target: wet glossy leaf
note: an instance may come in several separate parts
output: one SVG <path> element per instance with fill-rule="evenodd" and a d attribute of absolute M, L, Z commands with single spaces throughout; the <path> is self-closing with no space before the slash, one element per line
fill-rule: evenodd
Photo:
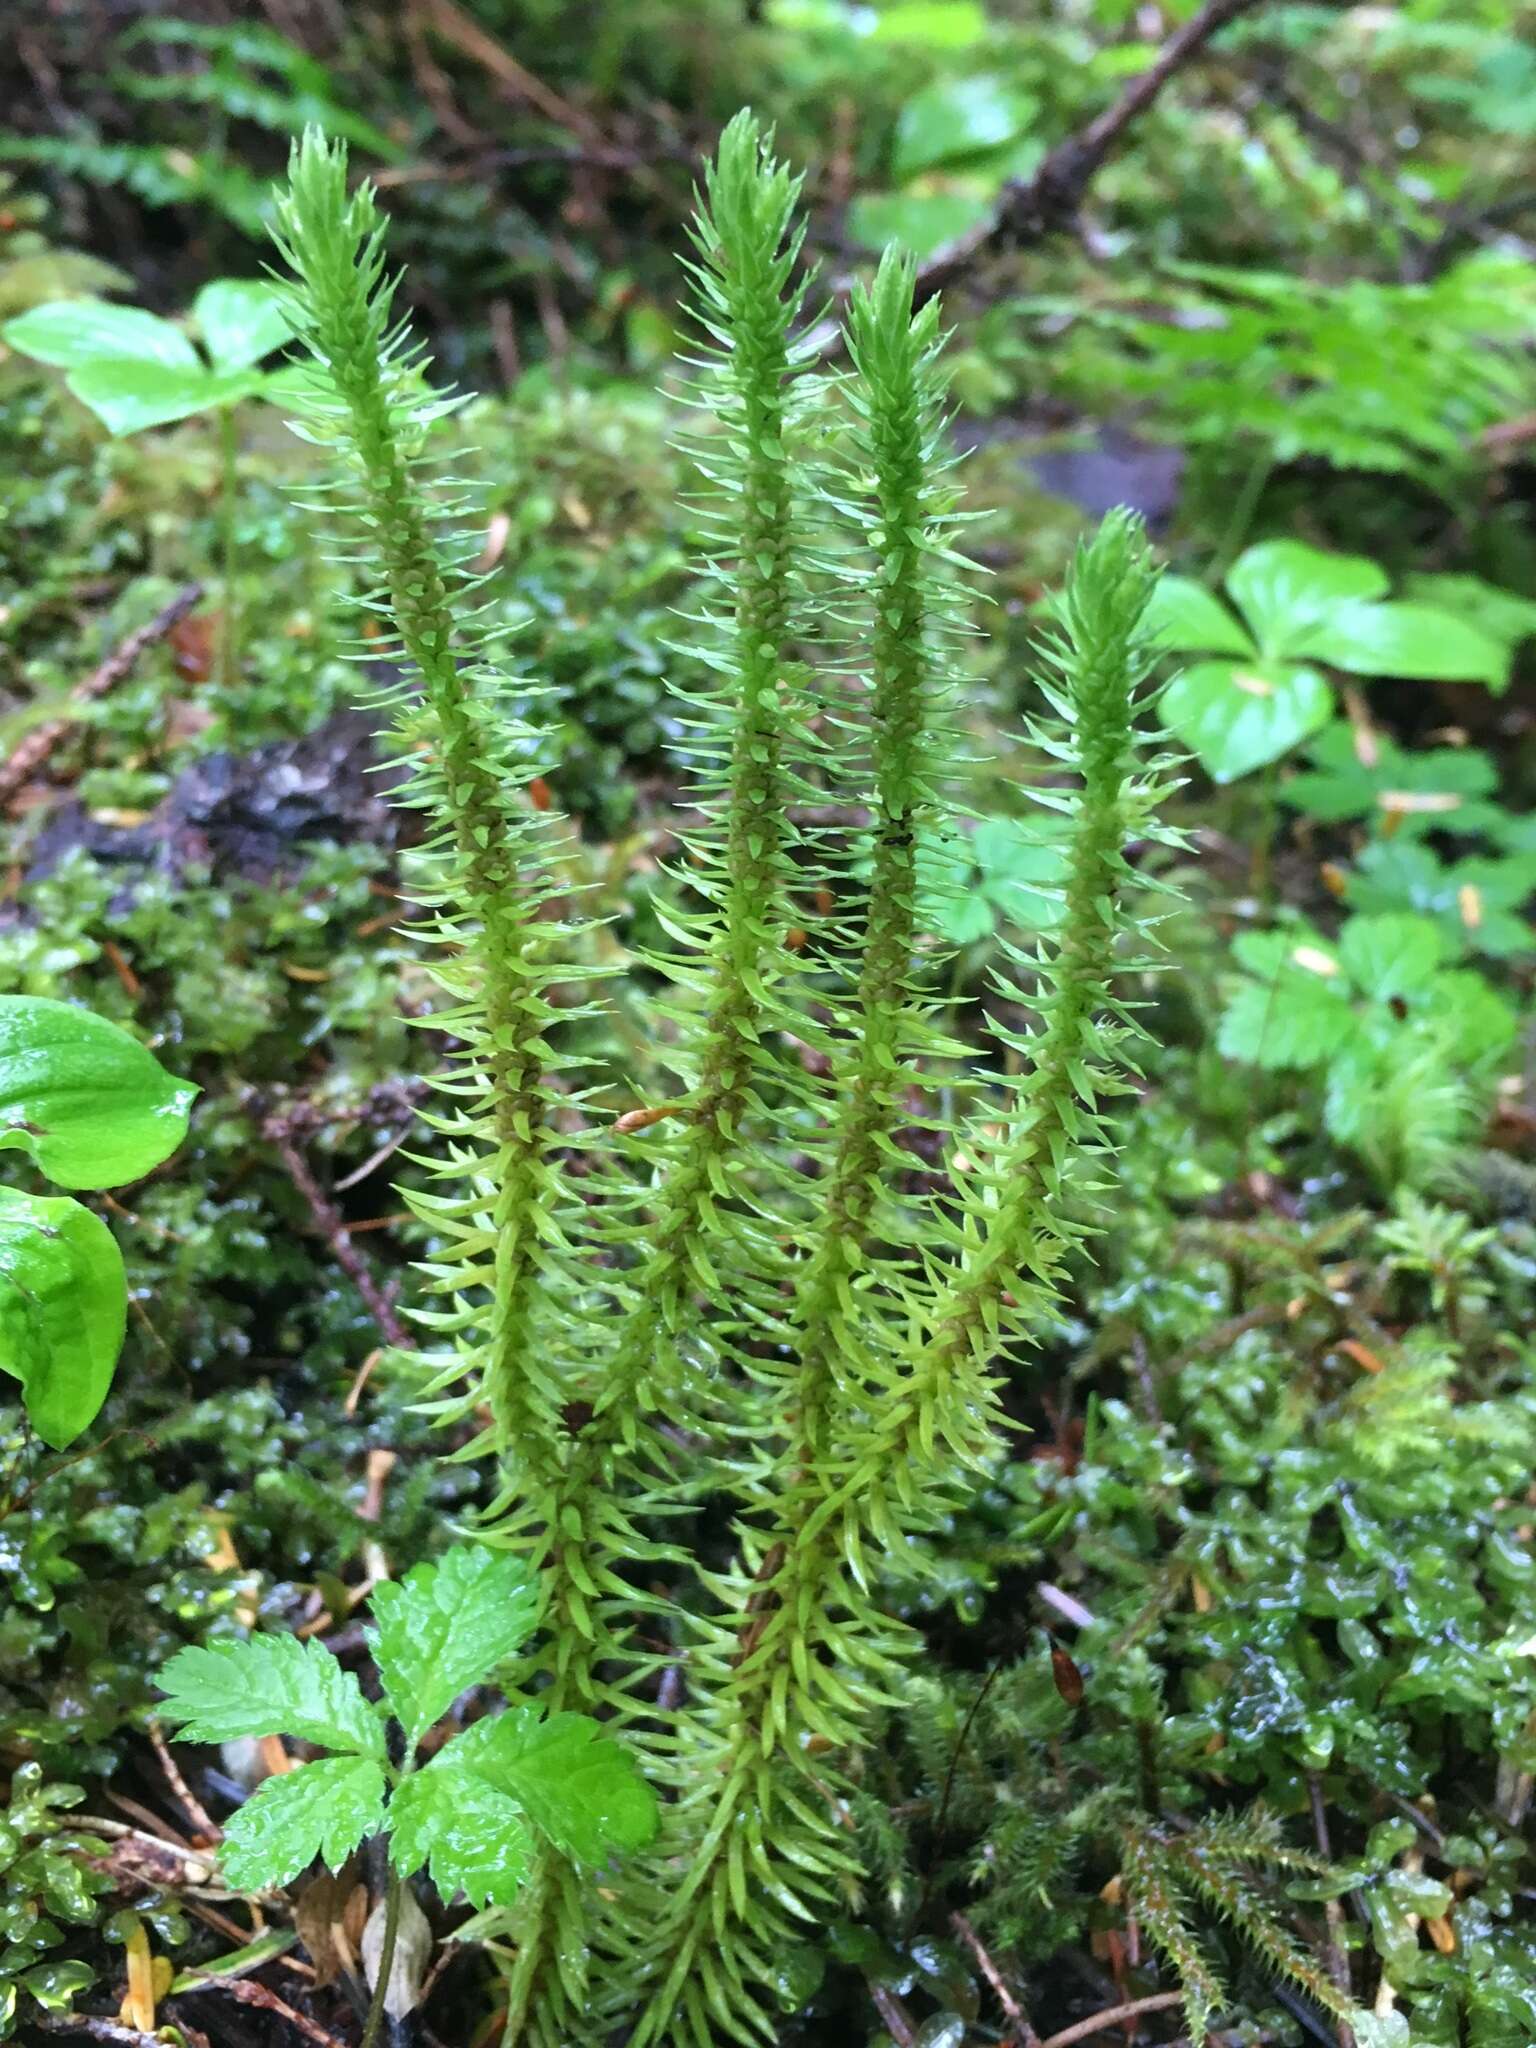
<path fill-rule="evenodd" d="M 1254 644 L 1230 611 L 1209 591 L 1191 578 L 1167 573 L 1158 579 L 1146 615 L 1146 631 L 1166 650 L 1179 653 L 1232 655 L 1252 660 L 1257 657 Z"/>
<path fill-rule="evenodd" d="M 1510 658 L 1508 646 L 1447 613 L 1413 603 L 1350 601 L 1331 607 L 1325 615 L 1296 632 L 1292 651 L 1353 674 L 1430 680 L 1477 681 L 1501 692 L 1509 682 Z"/>
<path fill-rule="evenodd" d="M 285 1884 L 318 1856 L 334 1873 L 366 1836 L 383 1823 L 385 1782 L 381 1767 L 370 1758 L 351 1756 L 322 1759 L 270 1778 L 228 1819 L 219 1858 L 226 1881 L 235 1889 L 254 1890 Z"/>
<path fill-rule="evenodd" d="M 78 1006 L 41 998 L 0 996 L 0 1144 L 27 1151 L 50 1179 L 70 1189 L 113 1187 L 142 1177 L 169 1157 L 184 1137 L 195 1088 L 166 1074 L 152 1055 L 125 1031 Z"/>
<path fill-rule="evenodd" d="M 513 1800 L 545 1838 L 579 1864 L 598 1867 L 616 1853 L 634 1851 L 650 1839 L 657 1822 L 657 1801 L 627 1751 L 588 1717 L 565 1713 L 546 1718 L 534 1707 L 519 1707 L 480 1722 L 455 1739 L 442 1754 L 454 1755 L 457 1766 L 472 1770 Z"/>
<path fill-rule="evenodd" d="M 526 1880 L 536 1845 L 526 1816 L 517 1801 L 468 1766 L 459 1751 L 465 1738 L 460 1737 L 398 1787 L 389 1806 L 389 1856 L 395 1868 L 406 1875 L 426 1867 L 445 1901 L 461 1891 L 473 1906 L 513 1904 Z"/>
<path fill-rule="evenodd" d="M 1385 571 L 1365 557 L 1330 553 L 1290 539 L 1255 544 L 1241 555 L 1226 579 L 1227 589 L 1242 612 L 1262 653 L 1277 657 L 1306 655 L 1303 632 L 1345 599 L 1371 599 L 1385 595 L 1390 586 Z"/>
<path fill-rule="evenodd" d="M 188 370 L 151 362 L 97 360 L 71 372 L 67 380 L 70 390 L 99 417 L 112 435 L 120 436 L 171 423 L 222 405 L 234 403 L 258 388 L 250 373 L 215 373 L 200 365 Z"/>
<path fill-rule="evenodd" d="M 486 1678 L 526 1640 L 537 1618 L 537 1590 L 526 1564 L 512 1553 L 466 1544 L 452 1547 L 436 1564 L 418 1564 L 401 1582 L 380 1583 L 372 1598 L 373 1628 L 367 1633 L 391 1707 L 412 1746 L 465 1688 Z"/>
<path fill-rule="evenodd" d="M 357 1680 L 320 1643 L 291 1636 L 257 1635 L 243 1641 L 225 1641 L 182 1649 L 166 1666 L 159 1682 L 166 1696 L 161 1717 L 180 1725 L 185 1740 L 223 1742 L 284 1732 L 323 1747 L 381 1756 L 384 1749 L 382 1720 L 364 1698 Z"/>
<path fill-rule="evenodd" d="M 996 77 L 986 74 L 939 81 L 914 95 L 904 106 L 898 118 L 892 161 L 893 176 L 900 181 L 941 165 L 973 159 L 1018 139 L 1025 133 L 1038 110 L 1038 101 Z"/>
<path fill-rule="evenodd" d="M 96 1418 L 110 1385 L 125 1331 L 127 1292 L 121 1255 L 110 1231 L 91 1211 L 65 1197 L 43 1198 L 0 1187 L 0 1368 L 20 1381 L 24 1404 L 36 1433 L 53 1449 L 64 1449 Z"/>

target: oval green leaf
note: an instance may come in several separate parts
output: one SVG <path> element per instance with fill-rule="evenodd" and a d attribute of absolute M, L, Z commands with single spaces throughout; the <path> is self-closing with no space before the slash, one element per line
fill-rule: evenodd
<path fill-rule="evenodd" d="M 70 1189 L 108 1188 L 138 1179 L 169 1157 L 184 1137 L 196 1088 L 165 1073 L 153 1056 L 124 1030 L 75 1005 L 43 998 L 0 996 L 0 1146 L 26 1150 L 51 1180 Z"/>
<path fill-rule="evenodd" d="M 1170 682 L 1161 699 L 1161 711 L 1169 726 L 1217 783 L 1227 783 L 1284 755 L 1330 719 L 1334 700 L 1328 682 L 1314 669 L 1271 663 L 1212 660 L 1196 664 Z"/>
<path fill-rule="evenodd" d="M 1371 602 L 1351 600 L 1336 605 L 1303 632 L 1295 651 L 1352 674 L 1427 680 L 1480 682 L 1499 692 L 1509 683 L 1511 648 L 1476 626 L 1430 606 L 1406 602 Z"/>
<path fill-rule="evenodd" d="M 1378 564 L 1364 557 L 1331 553 L 1289 539 L 1256 544 L 1241 555 L 1227 577 L 1227 590 L 1244 614 L 1260 649 L 1267 656 L 1298 656 L 1311 651 L 1300 642 L 1305 630 L 1344 600 L 1384 597 L 1390 581 Z"/>
<path fill-rule="evenodd" d="M 106 360 L 153 365 L 196 372 L 201 366 L 192 342 L 176 326 L 139 308 L 119 306 L 95 298 L 79 298 L 36 307 L 5 324 L 2 335 L 9 346 L 36 361 L 71 369 Z"/>
<path fill-rule="evenodd" d="M 215 373 L 198 364 L 186 370 L 158 363 L 99 360 L 74 369 L 66 379 L 69 390 L 99 418 L 113 436 L 118 437 L 187 418 L 220 405 L 234 403 L 254 390 L 260 382 L 259 372 Z"/>
<path fill-rule="evenodd" d="M 63 1450 L 94 1420 L 108 1392 L 125 1331 L 127 1292 L 121 1255 L 111 1233 L 98 1217 L 67 1197 L 36 1197 L 0 1187 L 0 1368 L 20 1381 L 24 1406 L 37 1433 L 52 1449 Z"/>
<path fill-rule="evenodd" d="M 293 328 L 281 299 L 272 286 L 255 279 L 221 279 L 205 284 L 193 303 L 192 313 L 215 370 L 230 372 L 249 369 L 292 337 Z"/>
<path fill-rule="evenodd" d="M 1145 630 L 1159 648 L 1170 653 L 1230 655 L 1254 660 L 1256 649 L 1239 623 L 1211 592 L 1192 579 L 1174 574 L 1163 574 L 1156 583 L 1145 616 Z"/>

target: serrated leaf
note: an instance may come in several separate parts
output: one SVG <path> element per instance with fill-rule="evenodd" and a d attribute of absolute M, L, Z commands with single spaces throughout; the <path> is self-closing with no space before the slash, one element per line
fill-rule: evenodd
<path fill-rule="evenodd" d="M 223 1742 L 283 1732 L 325 1748 L 383 1756 L 384 1742 L 382 1719 L 366 1701 L 357 1682 L 320 1643 L 291 1636 L 257 1635 L 243 1641 L 226 1641 L 184 1648 L 166 1665 L 159 1682 L 166 1696 L 162 1717 L 180 1724 L 183 1737 L 192 1741 Z"/>
<path fill-rule="evenodd" d="M 1241 554 L 1225 581 L 1227 589 L 1245 617 L 1261 652 L 1276 659 L 1306 655 L 1304 631 L 1344 600 L 1381 598 L 1389 588 L 1389 579 L 1379 565 L 1364 557 L 1331 553 L 1290 539 L 1258 543 Z"/>
<path fill-rule="evenodd" d="M 513 1904 L 531 1868 L 535 1844 L 527 1819 L 518 1803 L 464 1763 L 460 1750 L 465 1738 L 461 1736 L 399 1785 L 390 1803 L 389 1857 L 395 1868 L 406 1876 L 425 1866 L 445 1901 L 462 1891 L 473 1907 Z"/>
<path fill-rule="evenodd" d="M 8 322 L 2 332 L 7 345 L 34 360 L 69 369 L 104 360 L 136 362 L 185 371 L 200 371 L 202 367 L 193 344 L 176 326 L 141 309 L 115 305 L 99 299 L 82 298 L 38 306 Z"/>
<path fill-rule="evenodd" d="M 71 1190 L 107 1188 L 138 1179 L 168 1158 L 184 1137 L 195 1087 L 170 1077 L 132 1035 L 77 1005 L 42 998 L 0 996 L 0 1146 L 26 1150 L 50 1179 Z"/>
<path fill-rule="evenodd" d="M 385 1823 L 385 1779 L 380 1765 L 369 1757 L 347 1756 L 319 1760 L 267 1779 L 227 1822 L 219 1855 L 223 1874 L 233 1889 L 257 1890 L 286 1884 L 318 1856 L 334 1873 L 364 1838 Z"/>
<path fill-rule="evenodd" d="M 249 369 L 293 337 L 293 327 L 280 294 L 270 285 L 258 279 L 220 279 L 203 286 L 193 303 L 192 314 L 216 371 L 233 372 Z"/>
<path fill-rule="evenodd" d="M 1406 752 L 1384 734 L 1372 735 L 1368 758 L 1362 758 L 1361 743 L 1347 722 L 1340 721 L 1319 734 L 1309 748 L 1311 766 L 1282 782 L 1280 793 L 1287 803 L 1328 823 L 1356 817 L 1374 819 L 1404 833 L 1430 830 L 1466 834 L 1497 828 L 1506 816 L 1496 806 L 1483 800 L 1496 788 L 1497 774 L 1487 755 L 1475 749 L 1432 748 Z"/>
<path fill-rule="evenodd" d="M 1257 659 L 1257 649 L 1233 615 L 1213 594 L 1191 578 L 1166 573 L 1157 580 L 1145 614 L 1145 630 L 1161 649 L 1173 653 L 1230 655 L 1249 660 Z"/>
<path fill-rule="evenodd" d="M 1352 916 L 1344 925 L 1338 941 L 1338 956 L 1357 989 L 1378 1002 L 1387 1002 L 1424 987 L 1444 960 L 1444 943 L 1433 922 L 1409 913 Z"/>
<path fill-rule="evenodd" d="M 598 1867 L 616 1853 L 633 1851 L 650 1839 L 657 1822 L 657 1801 L 627 1751 L 588 1717 L 565 1713 L 544 1718 L 536 1707 L 514 1708 L 475 1724 L 444 1750 L 511 1798 L 544 1837 L 576 1863 Z"/>
<path fill-rule="evenodd" d="M 1163 692 L 1159 707 L 1168 725 L 1217 783 L 1227 783 L 1281 757 L 1326 723 L 1333 712 L 1333 692 L 1324 678 L 1313 668 L 1252 661 L 1213 660 L 1197 663 L 1174 678 Z"/>
<path fill-rule="evenodd" d="M 107 1225 L 78 1203 L 64 1197 L 37 1197 L 0 1187 L 0 1368 L 21 1382 L 23 1405 L 36 1432 L 52 1449 L 63 1450 L 96 1418 L 110 1386 L 126 1330 L 127 1290 L 121 1254 Z"/>
<path fill-rule="evenodd" d="M 373 1627 L 366 1633 L 391 1705 L 411 1747 L 464 1689 L 484 1680 L 525 1642 L 537 1619 L 538 1590 L 526 1564 L 514 1554 L 467 1543 L 450 1549 L 436 1564 L 417 1564 L 401 1582 L 380 1583 L 372 1596 Z"/>

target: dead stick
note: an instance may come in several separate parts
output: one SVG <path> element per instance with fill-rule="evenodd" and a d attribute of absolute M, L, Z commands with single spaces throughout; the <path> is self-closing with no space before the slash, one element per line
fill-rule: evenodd
<path fill-rule="evenodd" d="M 389 1299 L 353 1243 L 345 1221 L 320 1186 L 295 1140 L 280 1127 L 279 1119 L 271 1119 L 264 1133 L 273 1143 L 284 1166 L 307 1207 L 316 1233 L 324 1239 L 341 1268 L 353 1281 L 388 1345 L 401 1349 L 408 1343 L 406 1330 Z"/>
<path fill-rule="evenodd" d="M 1169 1992 L 1154 1995 L 1108 2008 L 1049 2037 L 1040 2044 L 1040 2048 L 1069 2048 L 1069 2044 L 1082 2040 L 1130 2018 L 1180 2005 L 1183 2001 L 1183 1993 Z"/>
<path fill-rule="evenodd" d="M 211 1978 L 197 1987 L 198 1994 L 217 1992 L 234 1998 L 240 2002 L 272 2012 L 284 2019 L 317 2048 L 341 2048 L 341 2044 L 329 2033 L 256 1980 L 248 1978 Z"/>
<path fill-rule="evenodd" d="M 956 1910 L 951 1916 L 951 1926 L 973 1956 L 994 1992 L 1000 2006 L 1013 2031 L 1014 2048 L 1040 2048 L 1040 2041 L 1031 2024 L 966 1916 Z"/>
<path fill-rule="evenodd" d="M 1033 245 L 1074 222 L 1088 186 L 1127 130 L 1155 102 L 1167 84 L 1224 27 L 1265 0 L 1207 0 L 1205 5 L 1169 37 L 1150 66 L 1130 81 L 1118 99 L 1081 130 L 1051 148 L 1031 178 L 1010 181 L 1003 186 L 999 210 L 973 230 L 938 249 L 917 271 L 913 301 L 919 306 L 955 282 L 986 256 Z M 808 338 L 822 356 L 835 356 L 842 348 L 841 330 L 835 318 L 828 318 Z M 844 276 L 832 286 L 833 314 L 849 297 L 855 279 Z"/>
<path fill-rule="evenodd" d="M 148 1736 L 174 1795 L 193 1824 L 210 1846 L 223 1840 L 223 1830 L 212 1818 L 187 1784 L 168 1746 L 158 1723 L 150 1719 L 147 1729 Z"/>
<path fill-rule="evenodd" d="M 203 597 L 203 585 L 193 582 L 183 587 L 155 616 L 125 637 L 98 667 L 71 690 L 67 703 L 78 708 L 106 695 L 131 673 L 144 651 L 166 637 Z M 68 715 L 51 719 L 26 734 L 0 769 L 0 804 L 10 804 L 23 786 L 45 766 L 53 753 L 78 721 L 73 711 Z"/>

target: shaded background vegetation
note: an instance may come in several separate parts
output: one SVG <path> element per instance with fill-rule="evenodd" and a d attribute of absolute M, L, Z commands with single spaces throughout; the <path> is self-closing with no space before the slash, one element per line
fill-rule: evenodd
<path fill-rule="evenodd" d="M 1536 1263 L 1536 1105 L 1529 1096 L 1533 555 L 1536 17 L 1523 1 L 1235 7 L 1066 199 L 1041 211 L 1038 177 L 1194 15 L 1184 6 L 813 0 L 90 7 L 19 2 L 6 16 L 0 315 L 85 291 L 179 315 L 208 277 L 259 272 L 267 184 L 305 120 L 346 136 L 389 202 L 412 308 L 449 370 L 481 391 L 463 431 L 485 493 L 490 594 L 563 720 L 553 797 L 581 823 L 569 857 L 623 944 L 654 918 L 675 793 L 662 674 L 690 677 L 685 464 L 674 451 L 676 259 L 696 165 L 733 109 L 752 100 L 808 174 L 813 249 L 833 281 L 896 236 L 945 269 L 957 420 L 989 590 L 967 703 L 987 824 L 932 853 L 933 921 L 953 942 L 960 1023 L 980 1043 L 1000 1021 L 986 978 L 996 942 L 1048 917 L 1049 856 L 1020 828 L 1034 607 L 1086 523 L 1123 498 L 1143 508 L 1174 568 L 1255 624 L 1244 551 L 1277 539 L 1379 562 L 1382 586 L 1473 626 L 1498 653 L 1481 681 L 1445 676 L 1425 640 L 1341 662 L 1280 641 L 1228 659 L 1200 723 L 1170 977 L 1147 992 L 1158 1048 L 1131 1110 L 1113 1228 L 1020 1396 L 1020 1441 L 900 1600 L 934 1652 L 871 1760 L 856 1813 L 871 1881 L 784 1969 L 785 2042 L 1031 2042 L 1215 1963 L 1237 2040 L 1337 2039 L 1278 1948 L 1283 1929 L 1368 2005 L 1410 2014 L 1415 2041 L 1512 2048 L 1536 2035 L 1527 1818 L 1536 1763 L 1530 1310 Z M 440 1546 L 477 1487 L 372 1371 L 416 1235 L 395 1198 L 417 1081 L 439 1058 L 398 892 L 401 819 L 387 808 L 331 579 L 284 495 L 305 461 L 271 406 L 239 414 L 239 672 L 221 675 L 220 455 L 208 419 L 111 441 L 53 375 L 13 352 L 0 362 L 0 778 L 11 817 L 0 924 L 0 987 L 84 1001 L 132 1025 L 205 1091 L 187 1150 L 105 1212 L 123 1237 L 137 1304 L 116 1394 L 82 1454 L 46 1455 L 9 1410 L 1 1492 L 0 1753 L 8 1772 L 0 2010 L 20 2038 L 116 2007 L 144 1944 L 182 1974 L 161 2019 L 234 2046 L 355 2037 L 347 1983 L 277 1962 L 212 1988 L 195 1974 L 255 1931 L 197 1860 L 203 1827 L 266 1767 L 240 1756 L 180 1787 L 150 1736 L 153 1671 L 172 1648 L 230 1623 L 310 1626 L 355 1653 L 354 1608 L 371 1577 Z M 496 1977 L 477 1951 L 447 1947 L 413 2025 L 423 2043 L 495 2038 Z M 109 688 L 70 695 L 190 584 L 201 592 Z M 610 1100 L 643 1091 L 655 1029 L 635 989 Z M 1239 758 L 1232 735 L 1251 705 L 1304 705 L 1265 759 Z M 1333 1876 L 1276 1869 L 1261 1799 L 1284 1844 L 1328 1859 Z M 1167 2042 L 1183 2021 L 1157 2007 L 1132 2022 Z"/>

